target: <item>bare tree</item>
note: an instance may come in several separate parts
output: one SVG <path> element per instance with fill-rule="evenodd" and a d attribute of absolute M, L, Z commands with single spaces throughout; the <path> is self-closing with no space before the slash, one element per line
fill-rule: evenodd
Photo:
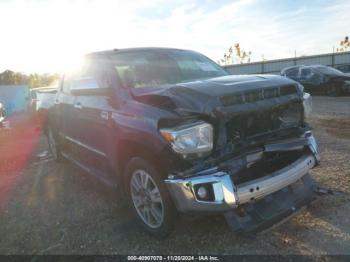
<path fill-rule="evenodd" d="M 224 53 L 223 58 L 218 61 L 218 63 L 222 65 L 235 64 L 249 63 L 251 59 L 251 56 L 252 52 L 250 51 L 246 51 L 242 49 L 241 48 L 239 43 L 237 43 L 229 47 L 229 49 Z"/>
<path fill-rule="evenodd" d="M 349 50 L 350 48 L 350 44 L 348 35 L 347 37 L 346 35 L 344 39 L 340 41 L 340 47 L 336 48 L 336 52 L 344 52 Z"/>

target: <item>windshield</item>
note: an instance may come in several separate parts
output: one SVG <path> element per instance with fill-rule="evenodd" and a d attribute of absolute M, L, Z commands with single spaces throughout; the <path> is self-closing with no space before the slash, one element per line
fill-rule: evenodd
<path fill-rule="evenodd" d="M 142 87 L 157 87 L 166 85 L 202 79 L 227 75 L 227 73 L 218 65 L 201 54 L 189 51 L 177 50 L 149 50 L 145 51 L 136 51 L 121 53 L 114 55 L 113 58 L 117 72 L 124 86 L 137 88 Z"/>
<path fill-rule="evenodd" d="M 323 66 L 319 66 L 315 67 L 316 70 L 324 74 L 329 74 L 342 75 L 344 74 L 340 71 L 331 67 Z"/>

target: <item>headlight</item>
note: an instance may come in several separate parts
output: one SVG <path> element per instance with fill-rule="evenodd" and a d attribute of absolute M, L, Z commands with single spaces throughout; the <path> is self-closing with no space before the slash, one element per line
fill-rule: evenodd
<path fill-rule="evenodd" d="M 174 128 L 170 128 L 160 129 L 160 132 L 165 139 L 170 142 L 174 151 L 181 154 L 185 157 L 191 154 L 195 154 L 199 156 L 211 151 L 213 147 L 213 128 L 210 124 L 203 122 L 198 122 L 193 124 L 180 126 Z"/>
<path fill-rule="evenodd" d="M 304 111 L 304 115 L 306 119 L 310 116 L 312 109 L 312 99 L 310 94 L 308 93 L 304 93 L 303 96 L 303 103 Z"/>

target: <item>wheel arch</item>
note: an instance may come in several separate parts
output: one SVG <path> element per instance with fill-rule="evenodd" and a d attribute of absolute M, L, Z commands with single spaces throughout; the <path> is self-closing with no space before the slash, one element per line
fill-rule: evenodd
<path fill-rule="evenodd" d="M 137 157 L 141 158 L 150 164 L 155 168 L 158 173 L 164 177 L 167 173 L 167 164 L 169 161 L 170 156 L 166 149 L 166 145 L 162 150 L 156 150 L 149 145 L 141 142 L 127 139 L 119 141 L 117 147 L 116 158 L 115 160 L 117 165 L 116 166 L 117 172 L 119 175 L 122 184 L 125 185 L 125 170 L 130 160 Z"/>

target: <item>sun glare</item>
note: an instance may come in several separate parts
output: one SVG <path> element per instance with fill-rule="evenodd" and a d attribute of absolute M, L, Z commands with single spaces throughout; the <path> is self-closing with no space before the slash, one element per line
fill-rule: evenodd
<path fill-rule="evenodd" d="M 84 58 L 83 55 L 73 55 L 69 57 L 68 57 L 61 61 L 60 66 L 58 69 L 59 72 L 73 72 L 79 69 L 83 63 L 84 62 Z"/>

